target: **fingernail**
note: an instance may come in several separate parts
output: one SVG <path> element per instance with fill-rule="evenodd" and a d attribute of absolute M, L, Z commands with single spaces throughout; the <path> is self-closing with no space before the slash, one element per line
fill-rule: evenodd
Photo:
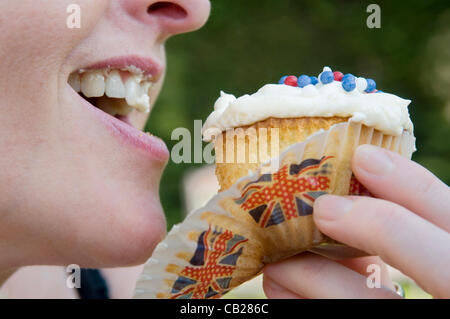
<path fill-rule="evenodd" d="M 314 205 L 314 218 L 326 221 L 336 221 L 347 213 L 351 210 L 353 204 L 352 200 L 345 197 L 332 195 L 323 195 L 316 199 Z"/>
<path fill-rule="evenodd" d="M 394 164 L 392 160 L 386 152 L 379 148 L 372 145 L 362 145 L 357 148 L 354 159 L 356 164 L 357 168 L 361 169 L 369 173 L 374 175 L 383 176 L 390 172 L 393 168 Z"/>

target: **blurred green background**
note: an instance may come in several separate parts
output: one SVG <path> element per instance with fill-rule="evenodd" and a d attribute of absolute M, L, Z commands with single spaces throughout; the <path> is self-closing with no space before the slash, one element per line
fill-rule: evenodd
<path fill-rule="evenodd" d="M 380 1 L 375 2 L 381 7 L 381 29 L 369 29 L 366 24 L 367 14 L 366 7 L 374 1 L 325 0 L 213 0 L 211 16 L 205 27 L 196 32 L 171 38 L 167 45 L 168 71 L 165 85 L 148 124 L 154 134 L 164 138 L 170 150 L 177 141 L 171 141 L 171 131 L 178 127 L 186 127 L 193 133 L 194 119 L 205 120 L 221 90 L 238 96 L 254 92 L 266 83 L 276 83 L 281 76 L 287 74 L 308 74 L 317 76 L 326 64 L 335 70 L 375 79 L 379 89 L 411 100 L 410 113 L 415 126 L 418 151 L 414 154 L 413 159 L 428 168 L 445 182 L 450 185 L 450 0 Z M 181 188 L 181 180 L 187 169 L 202 164 L 176 164 L 170 162 L 165 171 L 160 189 L 162 203 L 166 212 L 169 228 L 183 219 L 184 211 Z"/>

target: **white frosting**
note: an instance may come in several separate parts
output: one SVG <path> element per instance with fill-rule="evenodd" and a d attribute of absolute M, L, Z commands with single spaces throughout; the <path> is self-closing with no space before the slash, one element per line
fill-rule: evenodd
<path fill-rule="evenodd" d="M 252 95 L 245 95 L 238 98 L 232 95 L 221 92 L 221 96 L 214 105 L 214 110 L 207 119 L 203 127 L 204 140 L 209 141 L 213 135 L 231 128 L 253 124 L 271 117 L 280 118 L 311 117 L 350 117 L 352 121 L 359 122 L 377 129 L 387 134 L 398 136 L 405 130 L 413 133 L 413 125 L 409 117 L 408 106 L 411 101 L 386 93 L 366 93 L 356 89 L 347 93 L 342 87 L 342 83 L 337 81 L 327 84 L 309 85 L 303 88 L 276 84 L 267 84 Z"/>

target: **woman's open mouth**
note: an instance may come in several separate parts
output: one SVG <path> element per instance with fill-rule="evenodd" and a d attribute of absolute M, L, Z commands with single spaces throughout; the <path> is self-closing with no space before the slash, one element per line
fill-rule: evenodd
<path fill-rule="evenodd" d="M 71 74 L 68 81 L 69 83 L 76 92 L 80 93 L 94 105 L 112 116 L 126 116 L 134 109 L 146 113 L 150 113 L 150 100 L 149 91 L 154 83 L 151 81 L 153 76 L 147 76 L 138 68 L 132 66 L 120 69 L 80 70 Z"/>
<path fill-rule="evenodd" d="M 150 92 L 160 76 L 151 74 L 157 72 L 140 59 L 132 58 L 120 58 L 101 63 L 85 69 L 80 69 L 70 74 L 68 82 L 75 92 L 79 94 L 81 98 L 91 106 L 95 107 L 95 113 L 99 115 L 103 122 L 107 123 L 109 128 L 113 129 L 113 133 L 121 135 L 125 141 L 148 151 L 160 159 L 167 160 L 168 154 L 167 148 L 162 140 L 148 133 L 144 133 L 133 126 L 130 120 L 130 112 L 138 112 L 144 114 L 149 114 L 151 109 Z"/>

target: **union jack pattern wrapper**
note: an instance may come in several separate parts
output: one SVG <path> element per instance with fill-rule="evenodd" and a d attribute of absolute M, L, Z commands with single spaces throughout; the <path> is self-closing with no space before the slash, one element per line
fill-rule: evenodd
<path fill-rule="evenodd" d="M 259 274 L 265 264 L 275 262 L 305 251 L 310 251 L 334 258 L 342 258 L 360 256 L 364 253 L 338 243 L 322 234 L 315 226 L 312 217 L 314 200 L 323 194 L 354 195 L 371 195 L 356 179 L 351 172 L 351 155 L 359 144 L 371 144 L 383 147 L 410 158 L 415 148 L 415 137 L 406 131 L 400 136 L 387 136 L 367 126 L 349 121 L 336 124 L 327 130 L 318 131 L 302 142 L 291 145 L 277 157 L 262 165 L 258 169 L 239 179 L 229 188 L 216 195 L 203 207 L 189 214 L 181 224 L 174 226 L 165 239 L 157 247 L 146 265 L 136 288 L 135 298 L 185 298 L 190 299 L 219 298 L 235 287 Z M 268 171 L 268 167 L 277 168 Z"/>

